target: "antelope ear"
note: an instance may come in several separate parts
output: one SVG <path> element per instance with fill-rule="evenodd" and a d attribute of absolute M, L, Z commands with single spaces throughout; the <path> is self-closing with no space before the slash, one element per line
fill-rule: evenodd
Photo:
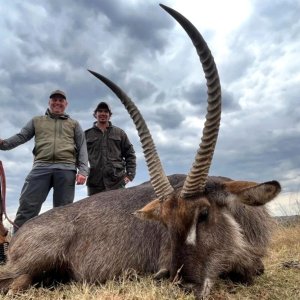
<path fill-rule="evenodd" d="M 134 212 L 133 214 L 137 217 L 143 220 L 155 220 L 160 221 L 161 219 L 161 203 L 159 199 L 155 199 L 149 203 L 141 209 Z"/>
<path fill-rule="evenodd" d="M 256 206 L 263 205 L 272 200 L 278 195 L 281 190 L 280 184 L 276 181 L 272 181 L 266 182 L 259 184 L 253 182 L 237 181 L 232 181 L 230 182 L 224 182 L 225 189 L 232 194 L 236 195 L 241 202 L 252 206 Z"/>

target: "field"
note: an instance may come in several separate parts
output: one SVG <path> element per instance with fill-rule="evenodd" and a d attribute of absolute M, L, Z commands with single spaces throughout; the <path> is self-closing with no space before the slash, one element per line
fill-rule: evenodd
<path fill-rule="evenodd" d="M 277 224 L 268 257 L 265 260 L 266 269 L 265 274 L 257 278 L 253 286 L 248 286 L 236 285 L 227 281 L 218 281 L 212 291 L 211 295 L 208 299 L 212 300 L 239 299 L 285 300 L 294 299 L 300 299 L 300 221 L 299 220 L 291 224 Z M 166 281 L 160 282 L 156 282 L 149 277 L 140 277 L 129 271 L 121 280 L 108 282 L 102 286 L 96 286 L 77 284 L 62 285 L 52 289 L 32 288 L 25 293 L 13 296 L 5 295 L 0 296 L 0 299 L 33 299 L 46 300 L 53 299 L 57 300 L 61 299 L 84 300 L 133 300 L 144 299 L 155 300 L 159 299 L 163 300 L 172 299 L 190 300 L 194 299 L 193 294 L 186 293 L 177 286 Z"/>

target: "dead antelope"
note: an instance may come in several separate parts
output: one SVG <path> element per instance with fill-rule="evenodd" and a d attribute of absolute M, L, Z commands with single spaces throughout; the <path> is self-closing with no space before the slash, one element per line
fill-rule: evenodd
<path fill-rule="evenodd" d="M 160 5 L 177 20 L 189 35 L 198 53 L 207 80 L 208 96 L 208 104 L 203 136 L 192 167 L 188 175 L 174 175 L 167 177 L 164 172 L 151 136 L 142 115 L 131 100 L 116 84 L 99 74 L 89 71 L 111 88 L 127 109 L 135 124 L 141 141 L 150 176 L 150 182 L 126 189 L 104 192 L 87 198 L 67 206 L 53 209 L 29 221 L 21 227 L 10 242 L 7 265 L 0 269 L 0 288 L 4 291 L 11 290 L 11 292 L 25 289 L 34 283 L 50 277 L 56 278 L 60 277 L 80 282 L 101 283 L 120 275 L 128 269 L 134 269 L 140 274 L 155 273 L 156 278 L 169 277 L 172 281 L 178 274 L 182 279 L 183 284 L 192 287 L 198 299 L 206 297 L 218 276 L 226 276 L 250 284 L 256 275 L 262 274 L 264 268 L 262 259 L 266 252 L 270 234 L 271 219 L 263 205 L 275 198 L 280 191 L 280 184 L 276 181 L 258 183 L 243 181 L 235 181 L 222 177 L 208 177 L 209 170 L 218 134 L 221 111 L 221 89 L 217 69 L 209 48 L 201 35 L 193 25 L 179 13 L 165 6 Z M 158 221 L 152 222 L 143 219 Z"/>

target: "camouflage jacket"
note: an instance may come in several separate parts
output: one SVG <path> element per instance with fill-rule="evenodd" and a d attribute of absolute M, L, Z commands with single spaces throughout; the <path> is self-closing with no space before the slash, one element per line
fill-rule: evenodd
<path fill-rule="evenodd" d="M 87 182 L 87 186 L 94 187 L 103 188 L 104 190 L 108 190 L 122 182 L 125 176 L 128 176 L 132 180 L 134 179 L 136 170 L 136 157 L 134 149 L 125 132 L 121 129 L 113 125 L 109 121 L 109 126 L 105 132 L 103 132 L 97 127 L 95 122 L 93 127 L 85 131 L 90 168 L 89 176 Z"/>

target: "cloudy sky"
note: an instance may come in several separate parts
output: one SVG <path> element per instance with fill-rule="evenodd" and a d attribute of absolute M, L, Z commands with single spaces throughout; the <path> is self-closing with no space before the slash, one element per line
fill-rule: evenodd
<path fill-rule="evenodd" d="M 185 32 L 154 0 L 76 0 L 28 1 L 14 0 L 1 3 L 0 8 L 0 129 L 0 138 L 7 138 L 16 133 L 34 116 L 44 114 L 48 104 L 49 92 L 58 88 L 66 92 L 69 100 L 68 113 L 79 122 L 84 130 L 90 127 L 93 121 L 92 112 L 101 99 L 111 104 L 113 112 L 112 122 L 126 131 L 137 153 L 137 175 L 131 186 L 144 182 L 149 178 L 142 151 L 134 125 L 124 107 L 111 91 L 86 70 L 91 69 L 104 75 L 122 87 L 134 101 L 144 116 L 152 135 L 165 170 L 166 174 L 187 173 L 190 169 L 201 137 L 206 107 L 206 84 L 197 54 Z M 261 182 L 276 179 L 282 184 L 283 192 L 270 206 L 272 213 L 276 215 L 300 213 L 300 157 L 299 153 L 300 133 L 300 61 L 299 57 L 300 37 L 299 0 L 209 0 L 167 0 L 162 3 L 178 10 L 196 26 L 207 42 L 214 56 L 219 72 L 222 86 L 223 108 L 220 133 L 210 174 L 226 176 L 237 179 Z M 19 195 L 25 178 L 31 168 L 33 140 L 10 151 L 0 151 L 0 158 L 5 166 L 7 185 L 7 212 L 12 217 L 17 209 Z M 76 200 L 86 197 L 86 188 L 76 186 Z M 52 207 L 50 194 L 42 210 Z"/>

